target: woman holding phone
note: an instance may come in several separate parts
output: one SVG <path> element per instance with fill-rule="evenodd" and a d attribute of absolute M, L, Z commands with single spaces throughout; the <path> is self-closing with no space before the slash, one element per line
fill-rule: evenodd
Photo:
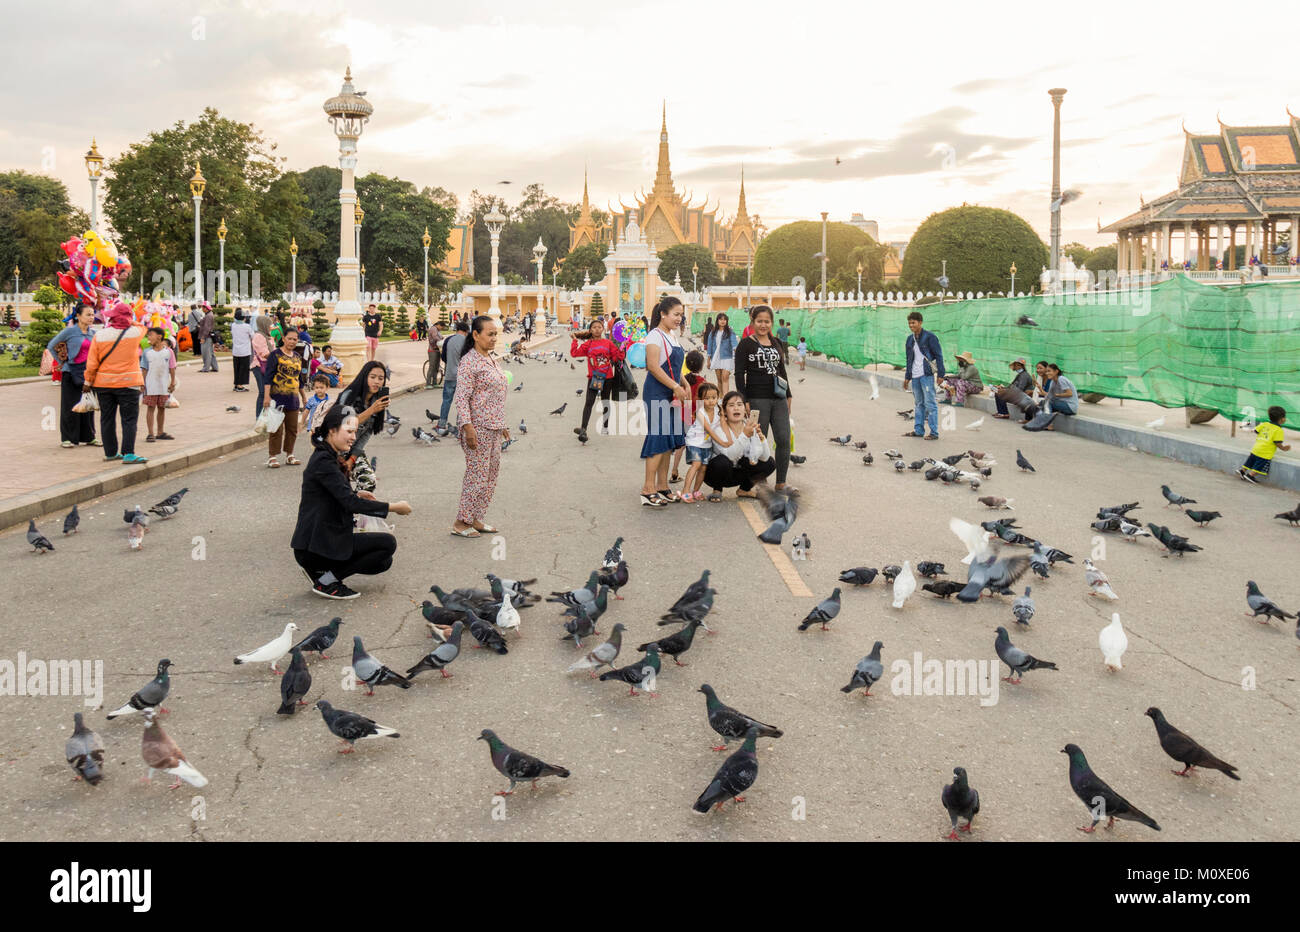
<path fill-rule="evenodd" d="M 682 404 L 690 395 L 683 378 L 684 352 L 676 336 L 684 310 L 682 303 L 677 297 L 662 298 L 652 311 L 651 329 L 645 339 L 646 361 L 646 376 L 643 392 L 647 421 L 647 433 L 641 453 L 645 466 L 644 482 L 640 495 L 642 506 L 660 507 L 680 500 L 680 496 L 669 489 L 668 470 L 673 452 L 686 444 Z"/>
<path fill-rule="evenodd" d="M 761 432 L 765 437 L 770 427 L 776 462 L 775 485 L 777 489 L 785 489 L 791 446 L 790 419 L 792 396 L 785 365 L 786 346 L 772 334 L 773 310 L 765 305 L 757 305 L 751 311 L 752 335 L 741 340 L 736 351 L 736 389 L 741 392 L 753 411 L 758 411 Z"/>
<path fill-rule="evenodd" d="M 756 497 L 752 491 L 753 485 L 762 481 L 777 468 L 775 460 L 767 450 L 759 425 L 758 412 L 751 409 L 747 415 L 744 397 L 736 390 L 725 395 L 721 406 L 722 412 L 718 425 L 718 438 L 713 441 L 714 452 L 705 469 L 704 483 L 713 490 L 708 499 L 713 502 L 721 501 L 723 488 L 738 486 L 737 497 Z"/>

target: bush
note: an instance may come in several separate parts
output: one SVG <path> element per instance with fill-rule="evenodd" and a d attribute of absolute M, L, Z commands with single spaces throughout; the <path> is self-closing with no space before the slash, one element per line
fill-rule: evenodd
<path fill-rule="evenodd" d="M 232 321 L 233 312 L 231 308 L 223 304 L 219 304 L 213 307 L 214 319 L 214 342 L 229 347 L 231 343 L 230 329 Z"/>
<path fill-rule="evenodd" d="M 813 256 L 821 252 L 822 225 L 820 221 L 800 221 L 779 226 L 764 238 L 756 251 L 752 280 L 754 284 L 789 285 L 794 277 L 803 276 L 808 290 L 819 290 L 821 277 L 821 261 Z M 828 279 L 845 265 L 851 252 L 858 247 L 875 245 L 873 239 L 861 230 L 847 223 L 827 223 Z M 740 283 L 744 282 L 744 268 L 740 272 Z"/>
<path fill-rule="evenodd" d="M 324 303 L 318 299 L 313 305 L 314 309 L 309 333 L 315 346 L 323 346 L 331 337 L 332 329 L 327 319 L 324 308 Z"/>
<path fill-rule="evenodd" d="M 1028 285 L 1036 282 L 1040 270 L 1048 261 L 1048 247 L 1022 218 L 1004 209 L 963 205 L 931 215 L 920 225 L 908 245 L 903 265 L 901 283 L 904 290 L 939 291 L 938 279 L 946 259 L 950 291 L 993 292 L 1006 291 L 1010 284 L 1009 269 L 1014 262 L 1018 270 L 1017 276 Z"/>
<path fill-rule="evenodd" d="M 412 328 L 411 322 L 405 303 L 399 306 L 396 318 L 396 330 L 402 334 L 409 334 Z"/>
<path fill-rule="evenodd" d="M 450 324 L 450 317 L 448 309 L 445 304 L 439 306 L 439 317 L 438 319 L 440 330 L 445 330 Z"/>
<path fill-rule="evenodd" d="M 597 317 L 603 316 L 604 312 L 603 301 L 599 291 L 593 295 L 588 316 L 593 319 Z"/>
<path fill-rule="evenodd" d="M 33 319 L 27 330 L 27 343 L 24 353 L 23 364 L 29 366 L 39 366 L 46 346 L 50 340 L 63 329 L 63 314 L 56 306 L 64 300 L 62 292 L 48 285 L 42 285 L 34 295 L 34 300 L 40 304 L 41 308 L 33 312 Z"/>

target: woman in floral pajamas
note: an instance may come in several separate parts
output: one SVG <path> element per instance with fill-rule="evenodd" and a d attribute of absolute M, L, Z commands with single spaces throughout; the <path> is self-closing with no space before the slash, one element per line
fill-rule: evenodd
<path fill-rule="evenodd" d="M 459 439 L 466 458 L 466 467 L 458 513 L 451 532 L 455 536 L 472 538 L 480 536 L 480 532 L 495 533 L 497 529 L 482 522 L 494 494 L 499 469 L 502 443 L 510 440 L 505 418 L 507 383 L 505 374 L 492 356 L 499 332 L 495 322 L 489 315 L 475 317 L 471 325 L 472 348 L 462 355 L 457 369 L 455 401 L 459 423 Z"/>

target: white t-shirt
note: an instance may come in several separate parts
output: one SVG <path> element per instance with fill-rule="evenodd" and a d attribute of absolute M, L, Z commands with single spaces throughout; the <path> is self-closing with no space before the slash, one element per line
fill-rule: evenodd
<path fill-rule="evenodd" d="M 235 321 L 231 326 L 231 348 L 232 356 L 242 357 L 252 355 L 252 350 L 251 344 L 253 329 L 246 321 Z"/>
<path fill-rule="evenodd" d="M 915 379 L 924 377 L 925 373 L 925 358 L 920 348 L 919 339 L 914 338 L 913 343 L 913 350 L 915 354 L 913 360 L 909 374 L 909 378 Z"/>
<path fill-rule="evenodd" d="M 660 365 L 665 374 L 671 376 L 671 371 L 669 367 L 672 347 L 680 348 L 680 344 L 673 334 L 666 334 L 661 328 L 655 328 L 646 337 L 644 342 L 647 348 L 652 344 L 658 346 L 660 350 Z"/>
<path fill-rule="evenodd" d="M 164 344 L 162 349 L 158 350 L 147 348 L 142 352 L 141 357 L 142 368 L 146 369 L 144 395 L 167 395 L 171 377 L 171 370 L 175 368 L 175 358 L 171 349 Z"/>
<path fill-rule="evenodd" d="M 701 420 L 707 420 L 710 427 L 716 432 L 720 414 L 720 408 L 716 409 L 712 419 L 707 419 L 707 414 L 701 405 L 695 420 L 686 430 L 685 441 L 687 445 L 697 447 L 708 447 L 712 446 L 712 441 L 702 425 Z"/>

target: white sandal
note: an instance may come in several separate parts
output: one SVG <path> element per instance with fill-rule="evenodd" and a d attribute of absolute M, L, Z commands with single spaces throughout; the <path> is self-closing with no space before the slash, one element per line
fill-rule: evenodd
<path fill-rule="evenodd" d="M 272 469 L 276 468 L 280 468 L 281 465 L 278 461 L 276 457 L 270 457 L 267 463 L 267 467 Z"/>

